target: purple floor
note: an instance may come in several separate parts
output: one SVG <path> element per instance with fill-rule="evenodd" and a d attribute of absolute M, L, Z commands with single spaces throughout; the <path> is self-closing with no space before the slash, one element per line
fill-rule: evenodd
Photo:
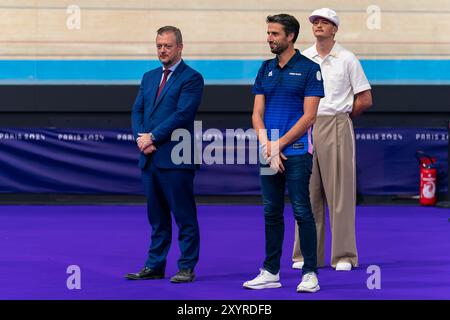
<path fill-rule="evenodd" d="M 238 300 L 279 299 L 285 300 L 330 299 L 450 299 L 450 210 L 418 207 L 357 207 L 357 243 L 360 259 L 360 267 L 350 272 L 336 272 L 330 267 L 322 268 L 319 275 L 321 290 L 314 294 L 297 294 L 295 289 L 300 279 L 300 272 L 292 269 L 290 260 L 293 238 L 293 218 L 291 208 L 287 207 L 285 214 L 286 229 L 281 274 L 282 288 L 255 291 L 242 289 L 242 283 L 256 276 L 263 260 L 264 249 L 263 216 L 261 206 L 203 206 L 198 207 L 201 232 L 201 258 L 196 270 L 197 280 L 190 284 L 171 284 L 168 278 L 176 272 L 176 260 L 179 253 L 175 234 L 168 260 L 166 279 L 149 281 L 128 281 L 123 278 L 124 273 L 139 271 L 145 260 L 150 231 L 147 221 L 144 206 L 0 206 L 0 235 L 1 239 L 0 272 L 0 299 L 152 299 L 185 300 L 234 299 Z M 81 290 L 69 290 L 66 286 L 67 275 L 66 270 L 69 265 L 78 265 L 81 269 Z M 366 283 L 369 275 L 366 270 L 371 265 L 378 265 L 381 269 L 381 289 L 369 290 Z M 329 242 L 327 242 L 327 262 L 329 262 Z"/>

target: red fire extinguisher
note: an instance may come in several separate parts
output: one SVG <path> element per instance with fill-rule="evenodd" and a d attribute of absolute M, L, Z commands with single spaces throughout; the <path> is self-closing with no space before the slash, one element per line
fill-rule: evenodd
<path fill-rule="evenodd" d="M 426 206 L 432 206 L 436 204 L 437 198 L 436 193 L 437 195 L 437 178 L 436 159 L 431 157 L 423 152 L 417 150 L 416 155 L 420 165 L 420 176 L 419 201 L 421 205 Z"/>

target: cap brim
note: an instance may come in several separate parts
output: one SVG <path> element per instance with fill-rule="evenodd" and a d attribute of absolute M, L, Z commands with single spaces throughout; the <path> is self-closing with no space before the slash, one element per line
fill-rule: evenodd
<path fill-rule="evenodd" d="M 315 19 L 320 18 L 322 18 L 332 23 L 337 26 L 339 25 L 335 22 L 331 20 L 327 17 L 319 15 L 313 15 L 309 17 L 309 21 L 312 23 L 313 23 Z"/>

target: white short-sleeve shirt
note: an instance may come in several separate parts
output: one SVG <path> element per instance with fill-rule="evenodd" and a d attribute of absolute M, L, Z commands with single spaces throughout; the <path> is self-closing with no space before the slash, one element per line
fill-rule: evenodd
<path fill-rule="evenodd" d="M 371 88 L 359 61 L 353 53 L 347 50 L 335 42 L 331 52 L 325 58 L 321 58 L 318 53 L 315 45 L 303 51 L 302 54 L 320 65 L 322 73 L 325 93 L 325 97 L 320 100 L 318 111 L 318 115 L 335 115 L 339 113 L 350 113 L 353 107 L 354 95 Z"/>

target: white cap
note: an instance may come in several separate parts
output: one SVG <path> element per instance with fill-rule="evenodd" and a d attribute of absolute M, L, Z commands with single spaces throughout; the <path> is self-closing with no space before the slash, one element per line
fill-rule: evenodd
<path fill-rule="evenodd" d="M 315 10 L 314 10 L 309 17 L 309 20 L 312 24 L 316 18 L 321 17 L 330 21 L 336 25 L 337 26 L 339 26 L 339 18 L 334 10 L 327 8 L 323 8 Z"/>

